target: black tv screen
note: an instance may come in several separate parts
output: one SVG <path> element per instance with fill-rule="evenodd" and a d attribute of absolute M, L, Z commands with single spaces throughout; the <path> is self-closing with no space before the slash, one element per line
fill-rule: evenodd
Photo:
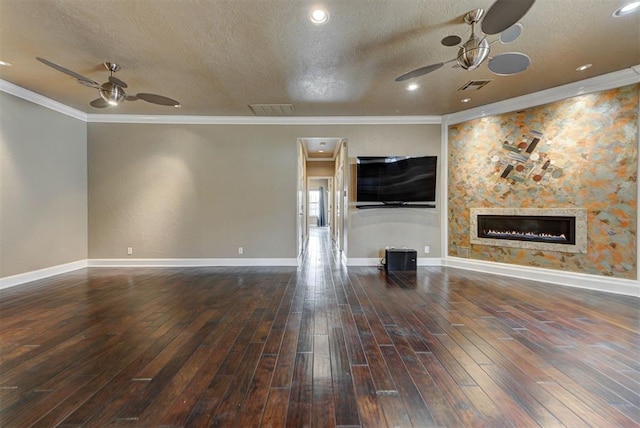
<path fill-rule="evenodd" d="M 409 202 L 435 202 L 436 192 L 436 176 L 437 156 L 410 157 L 406 156 L 387 156 L 385 157 L 357 157 L 356 162 L 356 201 L 361 202 L 381 202 L 391 204 L 401 204 Z"/>

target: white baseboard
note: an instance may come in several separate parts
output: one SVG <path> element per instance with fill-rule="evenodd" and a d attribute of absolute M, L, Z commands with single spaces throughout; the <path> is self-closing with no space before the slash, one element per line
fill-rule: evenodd
<path fill-rule="evenodd" d="M 346 265 L 349 266 L 376 266 L 380 265 L 381 262 L 381 258 L 346 258 Z"/>
<path fill-rule="evenodd" d="M 160 259 L 88 259 L 88 267 L 221 267 L 225 266 L 230 267 L 271 266 L 298 266 L 298 258 L 200 258 L 192 259 L 182 258 Z"/>
<path fill-rule="evenodd" d="M 608 277 L 572 272 L 554 270 L 534 267 L 523 266 L 453 257 L 447 257 L 442 265 L 446 266 L 487 273 L 525 279 L 546 282 L 566 286 L 640 297 L 640 281 Z"/>
<path fill-rule="evenodd" d="M 87 260 L 80 260 L 74 262 L 53 266 L 37 270 L 0 278 L 0 289 L 2 289 L 34 281 L 69 272 L 87 267 Z"/>
<path fill-rule="evenodd" d="M 440 258 L 418 258 L 417 262 L 417 266 L 442 266 L 443 264 L 442 259 Z"/>
<path fill-rule="evenodd" d="M 598 276 L 594 275 L 499 263 L 451 257 L 445 259 L 439 258 L 419 258 L 417 262 L 418 266 L 446 266 L 475 271 L 531 280 L 540 281 L 566 286 L 595 290 L 618 294 L 640 297 L 640 281 Z M 233 258 L 229 259 L 98 259 L 82 260 L 6 277 L 0 279 L 0 289 L 7 288 L 88 267 L 160 267 L 235 266 L 239 267 L 262 266 L 297 266 L 299 261 L 295 258 L 266 258 L 262 259 L 254 258 Z M 379 266 L 380 258 L 350 258 L 346 260 L 346 266 Z"/>
<path fill-rule="evenodd" d="M 381 258 L 348 258 L 346 265 L 349 266 L 376 266 L 380 265 Z M 417 258 L 417 266 L 442 266 L 442 258 Z"/>

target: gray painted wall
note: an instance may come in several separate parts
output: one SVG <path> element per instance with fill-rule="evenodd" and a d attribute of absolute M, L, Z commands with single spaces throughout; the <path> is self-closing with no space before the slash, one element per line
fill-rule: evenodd
<path fill-rule="evenodd" d="M 127 247 L 133 247 L 133 258 L 296 258 L 296 139 L 283 136 L 266 137 L 270 128 L 262 129 L 246 126 L 89 124 L 89 258 L 125 258 Z M 243 247 L 244 255 L 238 255 L 238 247 Z"/>
<path fill-rule="evenodd" d="M 88 128 L 89 196 L 89 258 L 126 258 L 126 247 L 134 247 L 133 258 L 296 258 L 296 185 L 297 173 L 296 138 L 318 136 L 346 138 L 349 142 L 349 157 L 360 155 L 399 155 L 440 154 L 440 125 L 179 125 L 90 123 Z M 414 246 L 431 244 L 431 256 L 440 257 L 440 215 L 432 210 L 409 210 L 390 210 L 365 213 L 349 207 L 349 258 L 376 257 L 387 242 L 397 246 Z M 238 246 L 244 247 L 244 255 L 238 255 Z"/>
<path fill-rule="evenodd" d="M 350 198 L 348 229 L 348 258 L 382 258 L 386 246 L 415 249 L 419 258 L 442 257 L 441 240 L 442 218 L 441 211 L 443 195 L 439 192 L 442 181 L 441 129 L 439 125 L 408 125 L 400 127 L 375 127 L 376 131 L 360 136 L 363 138 L 349 138 L 348 149 L 350 172 Z M 434 155 L 438 156 L 438 188 L 436 209 L 418 208 L 385 208 L 361 210 L 356 208 L 354 187 L 355 183 L 355 158 L 359 156 L 389 156 L 387 155 L 413 156 Z M 430 246 L 429 254 L 424 253 L 424 246 Z"/>
<path fill-rule="evenodd" d="M 86 128 L 85 123 L 0 91 L 0 278 L 67 263 L 87 259 L 87 173 Z"/>
<path fill-rule="evenodd" d="M 307 177 L 330 177 L 334 175 L 335 167 L 335 161 L 307 161 L 306 163 Z"/>

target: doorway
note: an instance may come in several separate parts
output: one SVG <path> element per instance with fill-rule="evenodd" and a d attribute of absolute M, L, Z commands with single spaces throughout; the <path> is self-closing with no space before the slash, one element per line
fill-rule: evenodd
<path fill-rule="evenodd" d="M 343 253 L 341 257 L 346 257 L 346 230 L 347 224 L 343 214 L 347 212 L 348 202 L 347 189 L 348 185 L 346 139 L 331 137 L 332 138 L 298 138 L 297 215 L 297 243 L 299 261 L 303 254 L 308 240 L 310 227 L 328 227 L 328 233 L 337 249 Z"/>

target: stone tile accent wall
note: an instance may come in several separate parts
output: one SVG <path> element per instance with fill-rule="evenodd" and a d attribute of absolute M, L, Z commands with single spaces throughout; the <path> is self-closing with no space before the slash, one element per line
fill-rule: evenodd
<path fill-rule="evenodd" d="M 449 255 L 489 261 L 631 279 L 636 278 L 638 136 L 639 84 L 585 95 L 519 111 L 482 118 L 450 126 L 448 130 L 448 181 Z M 470 208 L 494 208 L 581 208 L 587 211 L 587 254 L 542 250 L 470 244 Z"/>

